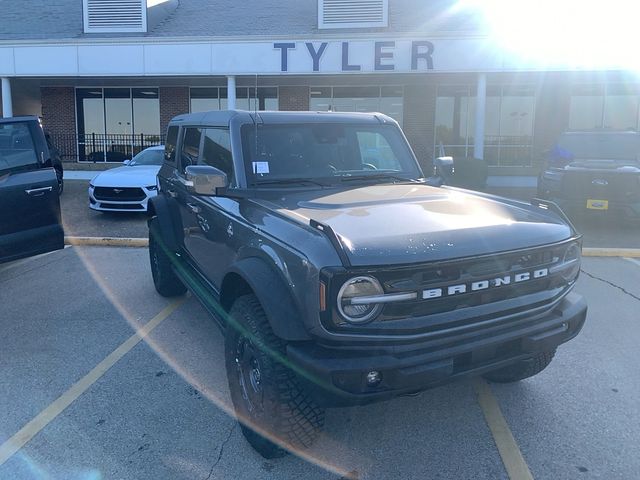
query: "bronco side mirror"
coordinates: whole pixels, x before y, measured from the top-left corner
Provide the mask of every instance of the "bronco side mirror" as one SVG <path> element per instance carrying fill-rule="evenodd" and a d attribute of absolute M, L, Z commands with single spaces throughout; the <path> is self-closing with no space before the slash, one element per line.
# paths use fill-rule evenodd
<path fill-rule="evenodd" d="M 217 194 L 217 190 L 228 186 L 228 182 L 227 175 L 220 170 L 214 167 L 206 165 L 192 165 L 186 167 L 185 172 L 187 189 L 191 192 L 197 194 L 211 196 Z"/>
<path fill-rule="evenodd" d="M 433 163 L 436 176 L 441 178 L 445 181 L 451 177 L 454 172 L 454 162 L 453 157 L 449 156 L 442 156 L 436 158 Z"/>

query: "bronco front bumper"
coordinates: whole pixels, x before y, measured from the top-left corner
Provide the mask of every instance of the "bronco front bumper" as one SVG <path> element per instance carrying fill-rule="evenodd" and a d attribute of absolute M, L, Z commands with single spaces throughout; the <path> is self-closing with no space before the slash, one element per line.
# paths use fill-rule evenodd
<path fill-rule="evenodd" d="M 287 354 L 305 385 L 319 404 L 327 407 L 338 406 L 361 405 L 417 392 L 465 377 L 477 375 L 501 368 L 518 361 L 530 359 L 537 353 L 552 350 L 577 335 L 583 326 L 587 311 L 586 301 L 576 293 L 569 293 L 551 310 L 532 316 L 521 315 L 498 333 L 485 334 L 481 331 L 472 337 L 459 338 L 453 337 L 428 339 L 416 344 L 398 344 L 391 346 L 374 348 L 325 346 L 314 344 L 290 344 L 287 348 Z M 369 372 L 379 372 L 380 382 L 373 386 L 366 380 Z"/>

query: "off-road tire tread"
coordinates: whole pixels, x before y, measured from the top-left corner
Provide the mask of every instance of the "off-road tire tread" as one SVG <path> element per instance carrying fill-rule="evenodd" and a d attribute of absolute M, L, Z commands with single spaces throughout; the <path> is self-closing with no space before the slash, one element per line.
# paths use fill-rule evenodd
<path fill-rule="evenodd" d="M 185 293 L 187 289 L 182 282 L 174 272 L 169 259 L 156 240 L 154 235 L 149 230 L 149 254 L 152 273 L 155 288 L 159 294 L 165 297 L 173 297 L 181 295 Z M 153 262 L 153 256 L 154 252 L 157 256 L 158 260 L 158 271 L 155 270 Z"/>
<path fill-rule="evenodd" d="M 278 414 L 271 425 L 266 429 L 289 449 L 296 450 L 311 447 L 324 423 L 324 409 L 317 406 L 304 389 L 293 371 L 275 359 L 269 358 L 268 364 L 263 367 L 275 388 Z M 285 357 L 286 344 L 274 334 L 259 300 L 253 294 L 238 297 L 231 308 L 231 315 L 256 335 L 255 343 L 259 339 L 270 349 Z M 266 458 L 276 458 L 285 455 L 286 451 L 243 425 L 243 432 L 254 448 Z M 231 388 L 240 388 L 231 384 L 237 381 L 236 372 L 227 365 L 227 374 Z M 246 325 L 253 321 L 253 325 Z"/>
<path fill-rule="evenodd" d="M 516 382 L 534 376 L 544 370 L 551 362 L 554 357 L 556 349 L 548 351 L 541 352 L 528 361 L 522 361 L 495 371 L 484 374 L 484 378 L 495 383 L 509 383 Z"/>

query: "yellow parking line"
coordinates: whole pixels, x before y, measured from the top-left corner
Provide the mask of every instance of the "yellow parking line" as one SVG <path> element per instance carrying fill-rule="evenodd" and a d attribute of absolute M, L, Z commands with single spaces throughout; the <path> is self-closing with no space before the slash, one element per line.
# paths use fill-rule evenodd
<path fill-rule="evenodd" d="M 627 257 L 640 258 L 640 249 L 634 248 L 593 248 L 585 247 L 582 252 L 583 256 L 592 257 Z"/>
<path fill-rule="evenodd" d="M 71 387 L 30 421 L 15 434 L 0 446 L 0 466 L 2 465 L 78 398 L 144 338 L 184 302 L 186 298 L 181 298 L 171 303 L 105 358 L 86 375 Z"/>
<path fill-rule="evenodd" d="M 81 246 L 110 246 L 133 247 L 148 247 L 148 238 L 127 238 L 105 237 L 87 237 L 65 236 L 64 240 L 66 245 Z"/>
<path fill-rule="evenodd" d="M 495 397 L 486 381 L 481 378 L 476 378 L 473 383 L 477 396 L 487 424 L 491 432 L 508 475 L 511 480 L 533 480 L 533 477 L 515 439 L 512 434 Z"/>
<path fill-rule="evenodd" d="M 631 258 L 625 257 L 624 260 L 628 261 L 637 265 L 640 266 L 640 260 L 634 259 L 636 258 Z"/>

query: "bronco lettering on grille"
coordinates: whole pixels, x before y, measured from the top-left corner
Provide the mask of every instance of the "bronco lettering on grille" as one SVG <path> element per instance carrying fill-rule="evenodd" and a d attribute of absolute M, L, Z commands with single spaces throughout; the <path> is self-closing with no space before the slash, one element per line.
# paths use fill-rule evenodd
<path fill-rule="evenodd" d="M 422 295 L 422 299 L 432 299 L 479 291 L 503 286 L 542 278 L 548 276 L 549 272 L 548 268 L 542 268 L 537 270 L 483 280 L 470 283 L 451 285 L 446 287 L 423 290 Z"/>

